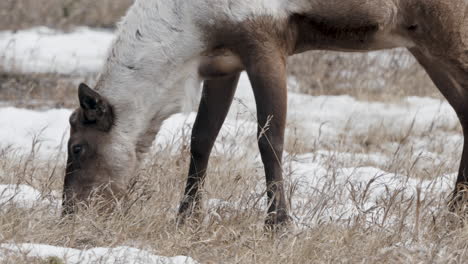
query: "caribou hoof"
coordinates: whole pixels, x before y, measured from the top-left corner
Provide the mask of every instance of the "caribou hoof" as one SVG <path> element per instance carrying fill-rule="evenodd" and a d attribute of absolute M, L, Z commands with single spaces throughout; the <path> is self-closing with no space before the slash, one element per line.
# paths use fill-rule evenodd
<path fill-rule="evenodd" d="M 196 220 L 200 219 L 201 215 L 201 209 L 199 203 L 194 201 L 194 199 L 189 197 L 186 197 L 180 204 L 179 209 L 176 220 L 177 226 L 179 226 L 183 225 L 189 220 Z"/>
<path fill-rule="evenodd" d="M 265 220 L 265 229 L 269 231 L 277 231 L 284 228 L 288 226 L 292 223 L 292 219 L 286 211 L 280 210 L 282 211 L 276 212 L 272 212 L 268 214 Z"/>

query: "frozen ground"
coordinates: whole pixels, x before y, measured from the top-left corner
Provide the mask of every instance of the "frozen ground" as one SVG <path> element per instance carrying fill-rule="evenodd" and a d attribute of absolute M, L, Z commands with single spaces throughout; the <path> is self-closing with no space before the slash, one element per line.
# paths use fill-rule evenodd
<path fill-rule="evenodd" d="M 288 143 L 285 154 L 285 173 L 288 186 L 295 186 L 292 201 L 292 214 L 296 224 L 302 228 L 314 226 L 325 221 L 348 221 L 364 215 L 365 221 L 371 223 L 379 222 L 384 226 L 394 224 L 397 219 L 387 216 L 384 198 L 391 194 L 398 194 L 401 200 L 413 198 L 443 200 L 452 188 L 457 170 L 456 164 L 446 164 L 445 156 L 459 155 L 462 139 L 455 114 L 447 103 L 436 99 L 413 97 L 404 99 L 400 102 L 384 103 L 358 101 L 348 96 L 322 96 L 316 97 L 293 93 L 288 96 Z M 39 28 L 26 31 L 0 33 L 0 62 L 4 68 L 30 72 L 84 73 L 97 71 L 102 63 L 104 54 L 112 40 L 112 33 L 82 28 L 70 33 L 60 34 L 45 28 Z M 19 155 L 34 152 L 37 158 L 47 161 L 59 152 L 64 152 L 68 131 L 68 119 L 71 109 L 54 109 L 40 111 L 12 108 L 0 108 L 0 149 L 12 149 Z M 235 102 L 215 146 L 214 156 L 233 156 L 248 157 L 257 167 L 261 165 L 255 142 L 255 109 L 250 85 L 246 76 L 242 75 Z M 188 257 L 167 258 L 155 256 L 148 252 L 126 247 L 108 248 L 96 248 L 82 251 L 35 244 L 0 244 L 0 258 L 9 254 L 27 254 L 40 257 L 56 256 L 65 259 L 69 263 L 92 263 L 106 255 L 104 263 L 111 263 L 123 257 L 131 259 L 128 263 L 196 263 Z M 7 206 L 31 207 L 41 204 L 55 204 L 59 211 L 60 195 L 45 196 L 27 185 L 0 185 L 0 205 Z M 182 142 L 178 139 L 186 137 L 195 117 L 195 113 L 175 115 L 166 121 L 155 141 L 153 151 L 170 148 L 174 156 L 180 151 Z M 206 203 L 210 208 L 225 207 L 241 208 L 240 201 L 227 201 L 213 197 Z M 396 159 L 408 159 L 420 173 L 400 170 L 393 165 Z M 400 157 L 403 142 L 410 149 L 409 156 Z M 450 168 L 439 175 L 430 175 L 441 165 Z M 305 210 L 308 204 L 323 205 L 323 210 Z M 263 182 L 259 181 L 255 188 L 256 194 L 263 194 Z M 443 143 L 435 146 L 433 138 L 444 139 Z M 332 200 L 333 207 L 324 206 Z M 428 205 L 428 210 L 436 206 Z M 296 140 L 302 141 L 296 146 Z M 262 173 L 259 169 L 259 180 Z"/>

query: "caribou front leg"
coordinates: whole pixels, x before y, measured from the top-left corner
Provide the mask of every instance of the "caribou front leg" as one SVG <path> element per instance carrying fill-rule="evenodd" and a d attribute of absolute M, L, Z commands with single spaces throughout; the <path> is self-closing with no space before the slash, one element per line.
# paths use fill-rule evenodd
<path fill-rule="evenodd" d="M 289 218 L 284 192 L 284 186 L 282 174 L 282 159 L 287 107 L 286 62 L 286 55 L 273 48 L 272 50 L 264 50 L 256 54 L 257 58 L 251 58 L 246 67 L 253 89 L 257 106 L 258 130 L 258 143 L 265 171 L 267 192 L 269 208 L 268 209 L 268 215 L 265 222 L 267 226 L 272 226 L 288 222 Z"/>
<path fill-rule="evenodd" d="M 236 89 L 239 77 L 239 73 L 224 77 L 205 81 L 198 112 L 192 131 L 191 146 L 191 156 L 190 165 L 187 182 L 183 198 L 179 208 L 179 221 L 183 221 L 186 217 L 191 215 L 193 212 L 198 210 L 201 195 L 199 191 L 203 184 L 210 154 L 216 138 L 228 112 Z"/>

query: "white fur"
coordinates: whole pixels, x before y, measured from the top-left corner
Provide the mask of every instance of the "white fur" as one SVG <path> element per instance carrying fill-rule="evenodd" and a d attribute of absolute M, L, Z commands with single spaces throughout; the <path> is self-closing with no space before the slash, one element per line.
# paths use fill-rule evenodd
<path fill-rule="evenodd" d="M 200 82 L 197 72 L 197 65 L 198 55 L 203 49 L 199 36 L 186 5 L 180 5 L 181 1 L 140 0 L 136 2 L 120 24 L 117 38 L 109 54 L 108 60 L 96 88 L 101 95 L 109 101 L 114 108 L 116 118 L 115 125 L 111 132 L 112 142 L 112 148 L 105 152 L 120 153 L 115 148 L 125 147 L 130 152 L 149 129 L 156 133 L 163 120 L 172 114 L 181 110 L 187 97 L 194 98 L 200 86 Z M 137 31 L 141 33 L 141 37 L 136 35 Z"/>
<path fill-rule="evenodd" d="M 111 131 L 110 144 L 103 150 L 113 163 L 128 164 L 127 158 L 133 155 L 137 146 L 145 146 L 140 152 L 145 152 L 165 119 L 171 115 L 182 110 L 192 110 L 200 89 L 201 80 L 197 72 L 200 55 L 204 50 L 205 44 L 196 25 L 198 21 L 215 23 L 220 20 L 240 21 L 252 16 L 265 15 L 282 17 L 288 15 L 284 5 L 291 2 L 282 0 L 137 0 L 119 25 L 118 35 L 109 53 L 109 57 L 100 77 L 96 90 L 114 106 L 116 118 L 114 127 Z M 125 160 L 122 153 L 127 153 Z"/>

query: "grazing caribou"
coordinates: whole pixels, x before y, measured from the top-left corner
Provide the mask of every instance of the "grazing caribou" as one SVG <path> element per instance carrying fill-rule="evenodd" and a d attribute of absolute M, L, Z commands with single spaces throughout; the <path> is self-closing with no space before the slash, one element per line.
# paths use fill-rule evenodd
<path fill-rule="evenodd" d="M 180 205 L 179 215 L 182 219 L 193 212 L 200 200 L 199 190 L 203 183 L 211 150 L 231 104 L 241 70 L 246 71 L 252 84 L 258 110 L 258 127 L 262 128 L 269 119 L 269 129 L 259 138 L 258 143 L 265 170 L 269 206 L 266 224 L 271 225 L 287 222 L 289 218 L 284 192 L 281 163 L 283 150 L 287 104 L 286 59 L 290 55 L 316 49 L 342 51 L 366 51 L 405 47 L 414 55 L 458 114 L 466 138 L 468 131 L 468 1 L 462 0 L 220 0 L 136 0 L 119 26 L 117 37 L 95 88 L 81 84 L 78 91 L 80 106 L 70 117 L 71 132 L 68 144 L 68 161 L 65 175 L 63 210 L 64 214 L 73 212 L 76 203 L 86 200 L 94 188 L 107 184 L 106 192 L 115 195 L 124 192 L 128 181 L 135 173 L 141 160 L 150 147 L 164 120 L 181 109 L 196 97 L 202 81 L 203 92 L 192 134 L 190 167 L 184 197 Z M 454 208 L 467 200 L 460 195 L 467 186 L 468 144 L 465 143 L 452 204 Z"/>

